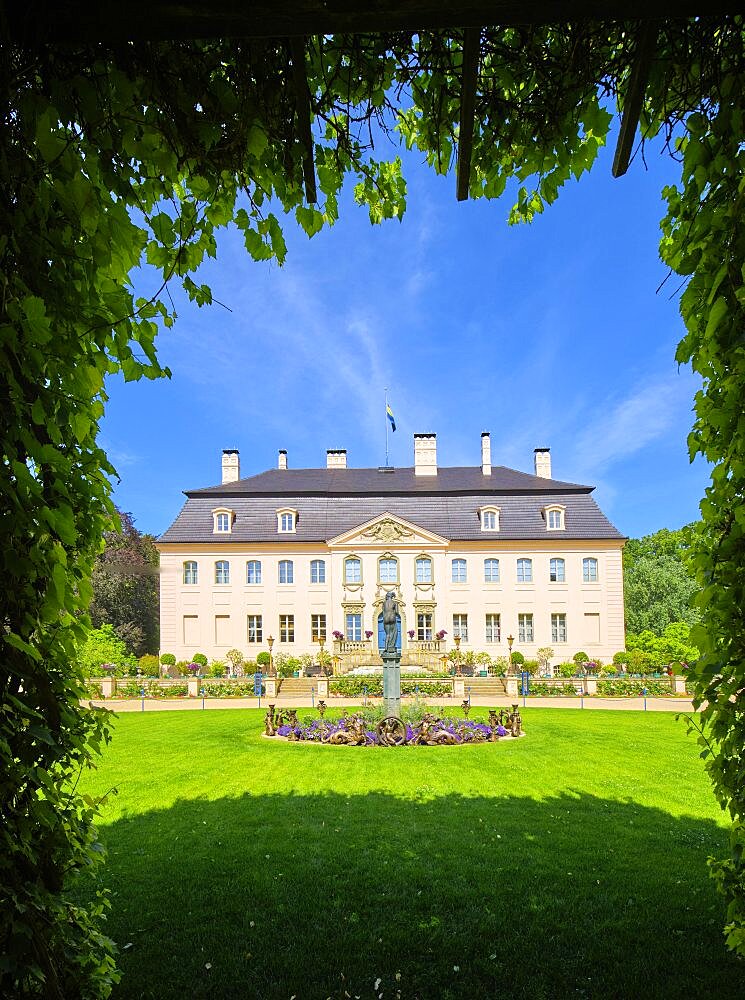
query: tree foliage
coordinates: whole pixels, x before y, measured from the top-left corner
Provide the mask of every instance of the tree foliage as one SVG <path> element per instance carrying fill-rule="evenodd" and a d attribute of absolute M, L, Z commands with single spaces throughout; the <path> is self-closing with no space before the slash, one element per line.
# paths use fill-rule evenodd
<path fill-rule="evenodd" d="M 0 516 L 4 531 L 0 732 L 1 819 L 0 992 L 61 997 L 106 996 L 115 978 L 111 948 L 101 931 L 104 902 L 85 912 L 70 901 L 70 881 L 101 856 L 92 825 L 96 804 L 75 794 L 75 778 L 108 737 L 106 714 L 82 707 L 77 648 L 84 640 L 95 557 L 113 515 L 108 477 L 114 472 L 97 440 L 107 376 L 158 378 L 168 374 L 155 355 L 156 333 L 176 320 L 166 285 L 178 280 L 198 306 L 212 302 L 211 290 L 193 279 L 199 264 L 216 253 L 216 230 L 229 224 L 239 227 L 251 258 L 285 260 L 286 246 L 277 213 L 289 215 L 311 236 L 338 217 L 338 195 L 346 176 L 354 178 L 356 199 L 376 222 L 403 214 L 406 193 L 398 158 L 373 159 L 370 137 L 386 135 L 420 150 L 437 171 L 451 168 L 457 139 L 463 42 L 461 31 L 313 37 L 305 45 L 305 69 L 314 123 L 313 160 L 321 200 L 314 206 L 305 201 L 303 129 L 287 40 L 274 39 L 49 46 L 39 51 L 4 42 L 0 64 L 3 140 L 0 161 L 0 435 Z M 688 332 L 678 354 L 705 376 L 691 447 L 716 464 L 693 561 L 703 588 L 699 697 L 709 699 L 703 715 L 713 750 L 710 767 L 719 798 L 739 824 L 745 811 L 741 763 L 745 739 L 742 700 L 745 648 L 742 623 L 745 426 L 741 417 L 745 358 L 741 343 L 743 299 L 742 123 L 743 43 L 739 17 L 661 22 L 642 120 L 645 135 L 663 132 L 682 161 L 682 187 L 669 189 L 662 252 L 673 270 L 690 278 L 681 305 Z M 555 199 L 564 182 L 590 169 L 607 134 L 613 107 L 622 104 L 635 53 L 636 24 L 585 21 L 576 24 L 485 29 L 482 33 L 470 194 L 497 198 L 511 179 L 519 182 L 512 220 L 529 219 Z M 732 898 L 730 942 L 742 947 L 743 881 L 741 826 L 736 827 L 732 859 L 715 871 Z M 130 274 L 142 265 L 155 280 L 150 298 L 135 298 Z"/>
<path fill-rule="evenodd" d="M 159 592 L 158 575 L 159 557 L 153 536 L 140 533 L 135 526 L 131 514 L 118 512 L 118 524 L 104 534 L 105 547 L 95 562 L 92 577 L 92 599 L 89 612 L 93 628 L 111 625 L 128 650 L 138 658 L 148 652 L 157 652 L 159 645 Z"/>
<path fill-rule="evenodd" d="M 691 605 L 698 587 L 685 560 L 689 547 L 689 536 L 693 526 L 675 531 L 664 529 L 640 539 L 632 539 L 627 542 L 623 552 L 625 617 L 627 632 L 638 633 L 648 630 L 660 637 L 668 625 L 674 622 L 684 622 L 690 625 L 700 622 L 700 612 Z"/>

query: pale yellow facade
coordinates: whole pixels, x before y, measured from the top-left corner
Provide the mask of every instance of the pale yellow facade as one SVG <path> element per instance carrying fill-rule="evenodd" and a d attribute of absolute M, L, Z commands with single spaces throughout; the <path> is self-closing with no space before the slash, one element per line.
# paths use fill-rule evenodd
<path fill-rule="evenodd" d="M 507 636 L 514 637 L 513 649 L 532 659 L 540 647 L 554 648 L 554 664 L 571 658 L 579 649 L 605 661 L 625 646 L 621 539 L 563 539 L 561 530 L 548 532 L 546 539 L 525 541 L 500 539 L 498 530 L 484 533 L 484 540 L 451 541 L 386 512 L 327 542 L 306 543 L 278 533 L 277 542 L 235 543 L 221 536 L 213 543 L 161 542 L 161 650 L 187 660 L 197 651 L 220 661 L 234 647 L 250 658 L 267 649 L 268 636 L 274 637 L 274 651 L 294 656 L 318 651 L 314 639 L 324 615 L 328 650 L 336 629 L 349 639 L 347 614 L 360 615 L 361 638 L 370 630 L 370 652 L 376 657 L 380 605 L 387 590 L 395 591 L 401 611 L 403 652 L 416 649 L 443 629 L 447 633 L 438 652 L 452 650 L 455 633 L 462 632 L 461 651 L 486 651 L 492 656 L 508 655 Z M 360 560 L 360 582 L 347 580 L 346 559 Z M 247 562 L 261 563 L 261 583 L 247 583 Z M 518 560 L 530 560 L 531 582 L 518 580 Z M 311 562 L 324 562 L 324 582 L 311 582 Z M 216 562 L 229 564 L 229 582 L 216 582 Z M 280 561 L 292 563 L 292 582 L 280 582 Z M 431 580 L 422 579 L 421 560 L 431 560 Z M 380 559 L 386 559 L 387 579 L 381 580 Z M 498 583 L 493 562 L 485 569 L 485 560 L 498 560 Z M 261 617 L 261 642 L 256 636 L 257 615 Z M 291 642 L 287 633 L 290 615 L 293 629 Z"/>

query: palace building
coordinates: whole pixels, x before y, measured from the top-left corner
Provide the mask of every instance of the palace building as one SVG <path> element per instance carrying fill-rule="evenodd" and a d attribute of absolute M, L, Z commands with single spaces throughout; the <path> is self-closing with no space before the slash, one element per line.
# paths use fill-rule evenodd
<path fill-rule="evenodd" d="M 381 609 L 386 592 L 395 592 L 401 615 L 399 639 L 403 662 L 428 662 L 452 650 L 458 636 L 462 653 L 472 650 L 507 656 L 509 636 L 515 650 L 532 659 L 540 647 L 553 647 L 557 663 L 580 651 L 606 660 L 625 645 L 621 548 L 625 540 L 592 499 L 593 487 L 553 479 L 549 448 L 535 449 L 533 474 L 491 464 L 490 436 L 481 436 L 481 464 L 473 467 L 438 467 L 435 434 L 414 434 L 414 467 L 350 468 L 345 450 L 328 450 L 325 468 L 291 469 L 283 449 L 276 468 L 241 479 L 238 451 L 224 450 L 220 485 L 185 491 L 186 504 L 158 543 L 161 560 L 161 648 L 185 660 L 198 651 L 220 660 L 233 647 L 252 659 L 274 638 L 274 651 L 295 655 L 316 651 L 318 638 L 345 663 L 380 663 L 378 651 L 384 643 Z"/>

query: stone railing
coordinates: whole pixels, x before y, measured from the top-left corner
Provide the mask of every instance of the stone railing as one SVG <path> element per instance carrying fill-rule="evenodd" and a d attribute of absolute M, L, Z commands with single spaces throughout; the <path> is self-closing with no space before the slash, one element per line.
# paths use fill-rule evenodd
<path fill-rule="evenodd" d="M 411 640 L 409 643 L 409 649 L 422 652 L 440 654 L 444 653 L 445 640 Z"/>
<path fill-rule="evenodd" d="M 333 645 L 333 650 L 335 655 L 346 656 L 344 655 L 354 654 L 368 657 L 372 655 L 372 645 L 370 640 L 351 640 L 343 639 L 341 640 L 334 640 Z"/>

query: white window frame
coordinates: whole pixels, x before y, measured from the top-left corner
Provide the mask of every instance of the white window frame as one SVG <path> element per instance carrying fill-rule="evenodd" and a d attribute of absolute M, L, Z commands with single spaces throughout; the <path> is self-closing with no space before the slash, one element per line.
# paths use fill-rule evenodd
<path fill-rule="evenodd" d="M 215 585 L 230 585 L 230 564 L 228 560 L 216 560 L 214 566 L 214 581 Z M 220 575 L 224 577 L 223 579 L 219 579 Z"/>
<path fill-rule="evenodd" d="M 534 625 L 534 617 L 533 613 L 518 613 L 518 642 L 528 644 L 534 643 L 535 630 Z"/>
<path fill-rule="evenodd" d="M 295 639 L 295 618 L 294 614 L 279 614 L 279 634 L 281 643 L 294 643 Z"/>
<path fill-rule="evenodd" d="M 415 561 L 415 583 L 433 583 L 433 561 L 431 557 L 427 555 L 419 555 Z"/>
<path fill-rule="evenodd" d="M 550 504 L 543 508 L 547 531 L 558 531 L 565 530 L 565 506 L 558 504 Z M 552 520 L 558 522 L 552 524 Z"/>
<path fill-rule="evenodd" d="M 433 615 L 429 612 L 417 612 L 417 641 L 431 641 L 433 637 Z"/>
<path fill-rule="evenodd" d="M 599 560 L 595 557 L 583 557 L 583 583 L 597 583 L 599 580 Z"/>
<path fill-rule="evenodd" d="M 247 560 L 246 565 L 246 585 L 261 585 L 262 581 L 262 565 L 260 560 Z M 254 579 L 250 579 L 253 573 Z"/>
<path fill-rule="evenodd" d="M 500 529 L 500 508 L 492 505 L 479 508 L 481 531 L 486 532 L 498 532 Z"/>
<path fill-rule="evenodd" d="M 551 557 L 549 561 L 549 583 L 566 583 L 566 560 L 562 557 Z"/>
<path fill-rule="evenodd" d="M 399 562 L 397 558 L 391 555 L 381 556 L 378 561 L 378 578 L 380 583 L 385 584 L 397 584 L 399 581 Z M 388 568 L 388 564 L 393 564 L 394 573 L 393 578 L 384 577 L 382 569 L 384 563 Z"/>
<path fill-rule="evenodd" d="M 500 583 L 500 563 L 499 559 L 492 557 L 484 559 L 484 583 Z M 492 574 L 492 564 L 496 565 L 496 573 Z"/>
<path fill-rule="evenodd" d="M 358 612 L 347 612 L 345 615 L 345 637 L 347 641 L 354 641 L 358 642 L 362 640 L 362 614 Z"/>
<path fill-rule="evenodd" d="M 356 556 L 347 556 L 344 561 L 344 584 L 351 584 L 353 585 L 362 583 L 362 561 L 360 557 Z M 349 567 L 356 562 L 358 569 L 358 579 L 350 579 Z"/>
<path fill-rule="evenodd" d="M 298 512 L 295 508 L 284 507 L 276 510 L 277 522 L 277 531 L 281 534 L 296 533 L 297 522 L 298 518 Z"/>
<path fill-rule="evenodd" d="M 485 643 L 501 643 L 501 613 L 487 612 L 485 615 Z"/>
<path fill-rule="evenodd" d="M 183 585 L 198 585 L 198 563 L 194 560 L 187 560 L 183 562 L 183 572 L 182 579 Z"/>
<path fill-rule="evenodd" d="M 326 564 L 324 559 L 315 559 L 311 561 L 310 568 L 310 580 L 311 584 L 326 584 Z"/>
<path fill-rule="evenodd" d="M 247 640 L 248 644 L 263 644 L 263 616 L 260 614 L 247 614 Z"/>
<path fill-rule="evenodd" d="M 235 516 L 234 511 L 228 508 L 216 508 L 212 510 L 213 522 L 213 534 L 230 534 L 232 531 L 232 526 Z"/>
<path fill-rule="evenodd" d="M 460 638 L 462 642 L 468 643 L 468 613 L 454 613 L 452 617 L 453 638 L 458 637 Z"/>
<path fill-rule="evenodd" d="M 567 636 L 568 632 L 567 625 L 567 617 L 566 613 L 551 613 L 551 623 L 552 643 L 559 644 L 563 644 L 567 642 Z"/>
<path fill-rule="evenodd" d="M 451 583 L 467 583 L 467 560 L 459 557 L 457 558 L 453 558 L 451 564 Z M 462 579 L 461 576 L 461 568 L 462 570 Z M 456 564 L 458 568 L 456 572 Z"/>
<path fill-rule="evenodd" d="M 517 560 L 517 584 L 529 584 L 533 583 L 533 562 L 532 558 L 526 557 L 522 557 Z"/>
<path fill-rule="evenodd" d="M 294 583 L 294 565 L 293 560 L 285 559 L 278 562 L 278 583 L 282 585 L 290 585 Z M 285 579 L 282 578 L 284 574 Z"/>
<path fill-rule="evenodd" d="M 327 632 L 327 617 L 325 613 L 315 613 L 311 615 L 311 637 L 314 642 L 321 638 L 326 642 Z"/>

